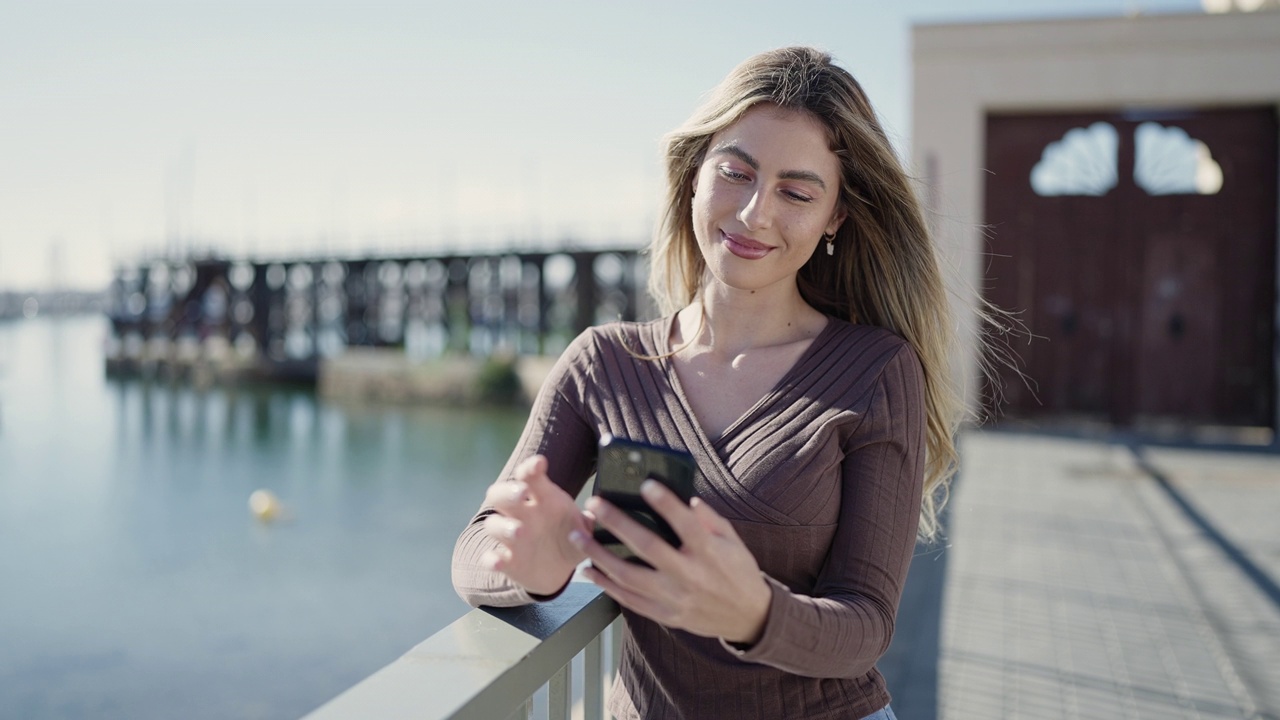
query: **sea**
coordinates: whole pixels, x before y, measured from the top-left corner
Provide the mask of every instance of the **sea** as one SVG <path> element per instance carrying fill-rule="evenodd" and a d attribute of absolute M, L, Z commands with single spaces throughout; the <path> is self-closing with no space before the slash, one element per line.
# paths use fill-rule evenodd
<path fill-rule="evenodd" d="M 105 317 L 56 317 L 0 322 L 0 718 L 39 720 L 58 718 L 295 718 L 315 709 L 468 611 L 450 587 L 448 564 L 454 540 L 507 459 L 527 416 L 523 410 L 330 403 L 305 386 L 194 387 L 183 382 L 108 379 L 102 352 L 110 330 Z M 278 498 L 279 514 L 268 523 L 250 511 L 249 498 L 260 489 Z"/>

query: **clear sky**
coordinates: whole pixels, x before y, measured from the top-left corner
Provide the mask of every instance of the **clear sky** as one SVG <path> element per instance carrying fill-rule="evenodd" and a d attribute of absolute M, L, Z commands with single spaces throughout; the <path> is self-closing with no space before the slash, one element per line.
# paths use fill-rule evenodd
<path fill-rule="evenodd" d="M 238 0 L 68 3 L 0 0 L 0 289 L 104 286 L 113 263 L 171 250 L 263 255 L 329 251 L 345 254 L 450 245 L 475 248 L 521 244 L 639 242 L 649 235 L 660 191 L 659 138 L 689 114 L 702 95 L 742 59 L 761 50 L 797 42 L 825 47 L 860 79 L 902 151 L 908 145 L 910 99 L 909 36 L 912 23 L 1201 11 L 1199 0 L 982 0 L 651 2 L 371 2 Z"/>

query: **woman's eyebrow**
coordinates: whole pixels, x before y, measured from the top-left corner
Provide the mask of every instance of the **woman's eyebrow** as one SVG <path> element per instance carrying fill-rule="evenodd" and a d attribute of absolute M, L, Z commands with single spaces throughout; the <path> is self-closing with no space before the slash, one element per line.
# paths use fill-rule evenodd
<path fill-rule="evenodd" d="M 712 149 L 712 154 L 723 153 L 730 154 L 738 158 L 747 164 L 753 169 L 758 171 L 760 166 L 758 161 L 747 152 L 731 142 L 722 142 Z"/>
<path fill-rule="evenodd" d="M 731 142 L 723 142 L 712 148 L 712 154 L 725 153 L 735 156 L 747 164 L 753 169 L 758 171 L 760 166 L 758 161 L 747 152 Z M 804 170 L 787 170 L 778 174 L 780 179 L 807 181 L 815 184 L 825 191 L 827 186 L 820 176 L 813 172 Z"/>
<path fill-rule="evenodd" d="M 779 173 L 780 179 L 807 181 L 815 184 L 825 191 L 826 186 L 823 180 L 817 174 L 810 171 L 798 170 L 790 170 Z"/>

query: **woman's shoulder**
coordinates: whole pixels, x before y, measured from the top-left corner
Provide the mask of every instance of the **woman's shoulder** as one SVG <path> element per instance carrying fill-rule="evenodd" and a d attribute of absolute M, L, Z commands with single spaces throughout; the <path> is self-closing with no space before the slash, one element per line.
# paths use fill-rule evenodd
<path fill-rule="evenodd" d="M 841 366 L 845 378 L 850 382 L 863 383 L 878 378 L 887 371 L 911 374 L 919 374 L 921 366 L 917 353 L 909 341 L 893 331 L 880 326 L 850 322 L 839 318 L 830 318 L 828 327 L 823 334 L 827 337 L 822 354 L 834 365 Z"/>
<path fill-rule="evenodd" d="M 591 388 L 601 386 L 610 368 L 656 355 L 655 349 L 665 340 L 660 319 L 648 322 L 616 321 L 588 327 L 582 331 L 560 352 L 547 379 L 562 391 L 581 398 L 591 394 Z"/>
<path fill-rule="evenodd" d="M 903 349 L 914 355 L 914 350 L 909 342 L 900 335 L 890 329 L 875 325 L 850 322 L 841 318 L 829 317 L 829 327 L 827 331 L 830 337 L 830 342 L 850 347 L 878 347 L 888 352 L 899 352 Z"/>
<path fill-rule="evenodd" d="M 659 347 L 665 340 L 665 328 L 669 326 L 671 318 L 667 317 L 646 321 L 627 321 L 619 320 L 589 327 L 580 334 L 570 346 L 569 350 L 595 354 L 618 354 L 651 356 L 657 353 Z"/>

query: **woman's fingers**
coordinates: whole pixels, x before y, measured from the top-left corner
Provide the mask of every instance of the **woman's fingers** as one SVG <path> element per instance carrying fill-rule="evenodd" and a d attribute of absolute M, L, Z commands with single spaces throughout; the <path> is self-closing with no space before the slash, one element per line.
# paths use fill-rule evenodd
<path fill-rule="evenodd" d="M 570 541 L 590 559 L 595 573 L 608 576 L 612 585 L 625 588 L 630 592 L 634 592 L 652 582 L 653 571 L 619 557 L 584 533 L 576 531 L 570 534 Z"/>
<path fill-rule="evenodd" d="M 516 479 L 523 482 L 528 483 L 535 480 L 540 477 L 545 478 L 548 467 L 547 461 L 545 457 L 540 455 L 534 455 L 526 459 L 517 465 L 513 474 Z"/>
<path fill-rule="evenodd" d="M 497 540 L 502 544 L 509 546 L 517 540 L 521 525 L 520 521 L 495 513 L 484 519 L 484 529 L 487 534 Z"/>
<path fill-rule="evenodd" d="M 603 526 L 611 532 L 640 558 L 656 568 L 671 567 L 679 552 L 664 539 L 651 531 L 610 503 L 598 497 L 592 497 L 587 502 L 587 510 L 595 516 L 597 525 Z"/>
<path fill-rule="evenodd" d="M 644 616 L 665 624 L 671 624 L 668 612 L 654 598 L 636 591 L 617 582 L 609 575 L 594 566 L 583 569 L 585 577 L 602 589 L 611 597 L 625 607 Z"/>
<path fill-rule="evenodd" d="M 509 567 L 512 556 L 509 548 L 503 547 L 483 553 L 480 559 L 481 565 L 491 570 L 503 571 Z"/>
<path fill-rule="evenodd" d="M 735 531 L 731 523 L 697 498 L 687 507 L 667 488 L 646 484 L 641 491 L 648 503 L 676 529 L 685 543 L 677 550 L 613 505 L 594 497 L 587 504 L 600 523 L 652 566 L 652 570 L 622 560 L 580 532 L 572 535 L 572 542 L 591 559 L 595 570 L 586 575 L 624 606 L 658 622 L 705 636 L 748 642 L 757 637 L 768 611 L 771 593 L 752 554 Z"/>
<path fill-rule="evenodd" d="M 658 481 L 647 479 L 641 485 L 641 495 L 650 506 L 669 523 L 684 544 L 698 544 L 705 536 L 707 530 L 691 510 L 675 493 Z"/>
<path fill-rule="evenodd" d="M 495 483 L 486 491 L 486 504 L 503 514 L 521 516 L 523 510 L 549 499 L 552 494 L 564 491 L 551 481 L 547 473 L 547 462 L 544 456 L 535 455 L 519 463 L 513 473 L 513 479 Z"/>
<path fill-rule="evenodd" d="M 521 517 L 525 514 L 525 510 L 530 504 L 530 497 L 526 483 L 513 480 L 511 481 L 500 481 L 490 486 L 486 491 L 484 505 L 493 509 L 499 514 L 508 516 Z"/>
<path fill-rule="evenodd" d="M 719 514 L 700 498 L 694 497 L 690 504 L 691 512 L 706 529 L 714 534 L 729 538 L 738 539 L 736 531 L 731 523 L 725 518 Z"/>
<path fill-rule="evenodd" d="M 499 481 L 490 486 L 486 493 L 485 503 L 504 514 L 518 514 L 521 509 L 544 499 L 547 493 L 560 489 L 552 483 L 546 473 L 547 462 L 544 456 L 535 455 L 519 463 L 513 473 L 513 479 Z"/>
<path fill-rule="evenodd" d="M 548 463 L 545 457 L 540 455 L 534 455 L 519 464 L 514 473 L 515 480 L 525 484 L 527 493 L 536 501 L 543 499 L 548 493 L 563 492 L 563 490 L 552 481 L 547 472 L 548 468 Z"/>

